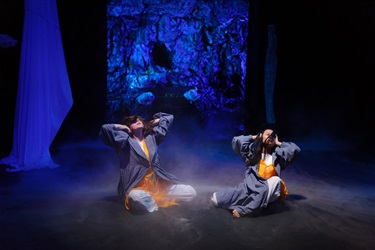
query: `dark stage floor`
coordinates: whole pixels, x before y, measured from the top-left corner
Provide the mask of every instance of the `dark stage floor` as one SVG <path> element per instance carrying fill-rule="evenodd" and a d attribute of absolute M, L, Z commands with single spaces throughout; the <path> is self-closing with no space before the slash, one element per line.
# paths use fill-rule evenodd
<path fill-rule="evenodd" d="M 53 169 L 43 169 L 20 172 L 5 172 L 5 166 L 1 166 L 1 225 L 0 242 L 1 249 L 143 249 L 184 249 L 188 250 L 201 249 L 341 249 L 375 249 L 375 163 L 373 155 L 360 155 L 352 151 L 337 149 L 312 148 L 312 144 L 305 141 L 293 140 L 303 149 L 298 160 L 282 173 L 290 193 L 285 203 L 271 207 L 256 217 L 234 219 L 228 211 L 214 207 L 209 200 L 212 192 L 228 185 L 234 185 L 243 180 L 245 168 L 240 158 L 230 149 L 230 140 L 223 139 L 205 144 L 200 143 L 176 145 L 169 137 L 160 148 L 163 166 L 197 189 L 198 195 L 193 202 L 165 209 L 147 215 L 134 215 L 122 209 L 117 202 L 116 192 L 118 177 L 117 157 L 114 152 L 99 141 L 91 141 L 62 145 L 52 150 L 53 158 L 61 167 Z"/>

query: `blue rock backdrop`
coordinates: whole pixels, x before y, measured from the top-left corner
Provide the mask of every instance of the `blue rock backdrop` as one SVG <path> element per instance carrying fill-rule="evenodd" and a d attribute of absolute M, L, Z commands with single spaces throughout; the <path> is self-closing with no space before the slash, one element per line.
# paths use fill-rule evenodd
<path fill-rule="evenodd" d="M 193 110 L 199 114 L 203 120 L 209 120 L 217 114 L 232 114 L 236 113 L 242 115 L 245 89 L 248 25 L 248 15 L 249 7 L 247 2 L 242 0 L 224 1 L 211 1 L 197 0 L 183 1 L 147 0 L 143 1 L 125 0 L 109 0 L 107 4 L 107 61 L 108 65 L 107 86 L 107 100 L 108 120 L 116 120 L 124 115 L 133 114 L 149 115 L 158 110 L 167 110 L 171 112 L 185 112 Z"/>

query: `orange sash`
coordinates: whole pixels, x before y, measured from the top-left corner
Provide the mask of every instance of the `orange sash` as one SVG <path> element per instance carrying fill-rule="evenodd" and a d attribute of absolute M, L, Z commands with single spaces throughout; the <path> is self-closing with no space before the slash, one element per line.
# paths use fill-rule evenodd
<path fill-rule="evenodd" d="M 277 173 L 275 169 L 273 164 L 267 165 L 263 159 L 261 159 L 260 162 L 258 172 L 258 174 L 262 177 L 266 179 L 268 179 L 273 176 L 277 176 Z M 285 199 L 288 194 L 289 193 L 287 188 L 286 187 L 285 182 L 281 179 L 280 178 L 281 182 L 280 193 L 280 197 L 278 197 L 282 200 L 286 200 Z"/>
<path fill-rule="evenodd" d="M 147 172 L 140 182 L 133 188 L 129 191 L 136 190 L 143 190 L 151 195 L 154 200 L 159 207 L 165 208 L 173 205 L 177 205 L 175 199 L 171 199 L 167 197 L 167 189 L 170 183 L 160 178 L 157 178 L 154 172 L 152 167 L 148 149 L 144 139 L 142 140 L 144 152 L 148 159 L 150 166 Z M 128 199 L 128 194 L 125 200 L 125 207 L 130 210 L 130 205 Z"/>

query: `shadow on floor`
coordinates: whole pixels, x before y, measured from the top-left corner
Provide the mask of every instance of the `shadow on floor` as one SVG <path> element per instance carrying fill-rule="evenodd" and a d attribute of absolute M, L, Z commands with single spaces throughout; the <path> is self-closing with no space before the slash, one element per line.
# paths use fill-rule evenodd
<path fill-rule="evenodd" d="M 54 160 L 61 166 L 54 169 L 40 169 L 21 172 L 6 172 L 4 165 L 0 166 L 1 224 L 0 249 L 164 249 L 184 249 L 188 250 L 201 249 L 341 249 L 375 249 L 375 208 L 374 157 L 360 157 L 355 153 L 336 151 L 302 151 L 300 158 L 282 174 L 290 193 L 285 202 L 271 206 L 255 216 L 234 219 L 229 211 L 214 207 L 211 203 L 210 198 L 213 192 L 223 187 L 236 184 L 242 180 L 245 169 L 242 162 L 230 149 L 227 142 L 208 145 L 197 150 L 192 148 L 182 147 L 181 152 L 170 153 L 172 145 L 167 146 L 160 152 L 162 157 L 168 155 L 168 163 L 165 159 L 165 168 L 173 172 L 182 179 L 196 188 L 198 195 L 192 202 L 164 209 L 151 214 L 135 215 L 124 210 L 118 202 L 116 193 L 118 178 L 118 162 L 116 156 L 113 151 L 96 141 L 92 142 L 64 145 L 53 152 Z"/>

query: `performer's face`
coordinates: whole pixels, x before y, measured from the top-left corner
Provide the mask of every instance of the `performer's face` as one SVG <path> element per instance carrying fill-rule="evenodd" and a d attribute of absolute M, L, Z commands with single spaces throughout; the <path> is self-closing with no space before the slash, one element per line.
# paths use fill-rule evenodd
<path fill-rule="evenodd" d="M 135 122 L 130 125 L 130 128 L 133 132 L 134 130 L 143 129 L 144 127 L 143 122 L 139 119 L 138 118 Z"/>
<path fill-rule="evenodd" d="M 263 143 L 271 145 L 275 143 L 275 140 L 273 136 L 272 137 L 273 133 L 273 130 L 269 129 L 266 129 L 263 133 L 262 135 Z"/>

